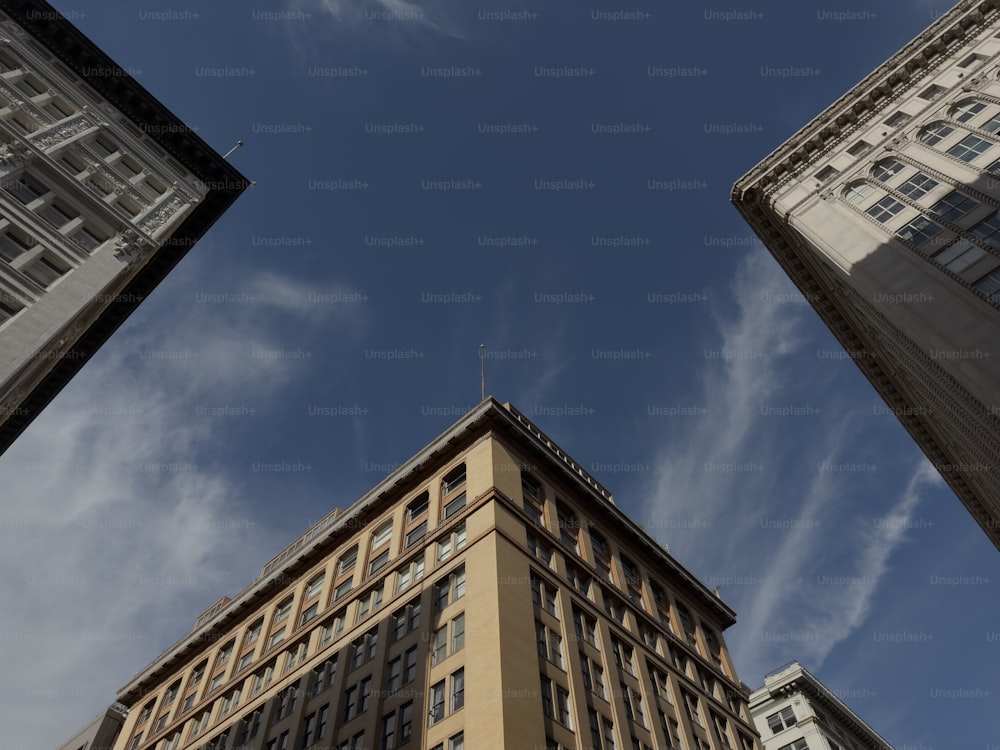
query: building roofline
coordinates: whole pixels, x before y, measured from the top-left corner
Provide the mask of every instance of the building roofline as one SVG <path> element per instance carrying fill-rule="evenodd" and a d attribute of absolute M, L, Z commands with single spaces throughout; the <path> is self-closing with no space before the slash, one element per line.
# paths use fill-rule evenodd
<path fill-rule="evenodd" d="M 103 97 L 150 139 L 187 169 L 207 187 L 207 193 L 169 237 L 85 330 L 22 401 L 10 410 L 0 425 L 0 455 L 4 452 L 134 311 L 250 184 L 246 178 L 48 3 L 41 0 L 0 0 L 0 9 L 68 68 L 84 83 Z"/>
<path fill-rule="evenodd" d="M 793 661 L 765 676 L 764 685 L 751 693 L 749 703 L 751 712 L 753 716 L 755 705 L 759 705 L 777 694 L 803 693 L 814 700 L 844 723 L 851 724 L 859 734 L 866 735 L 865 739 L 872 750 L 893 750 L 892 746 L 820 681 L 798 662 Z"/>
<path fill-rule="evenodd" d="M 740 178 L 733 186 L 731 200 L 742 211 L 741 204 L 756 202 L 761 197 L 762 189 L 774 187 L 776 183 L 785 181 L 824 155 L 858 125 L 885 107 L 926 72 L 935 66 L 957 47 L 968 41 L 969 35 L 1000 7 L 1000 0 L 961 0 L 958 4 L 934 21 L 911 41 L 796 132 L 780 146 Z"/>
<path fill-rule="evenodd" d="M 386 497 L 422 479 L 421 475 L 430 468 L 435 468 L 436 459 L 465 442 L 469 435 L 497 427 L 519 434 L 554 466 L 560 467 L 564 476 L 596 500 L 608 500 L 599 505 L 639 543 L 652 553 L 696 595 L 703 606 L 710 608 L 726 627 L 735 622 L 735 612 L 612 503 L 610 493 L 595 480 L 516 409 L 489 396 L 347 508 L 336 515 L 334 521 L 282 563 L 235 595 L 215 616 L 179 639 L 120 689 L 116 698 L 120 702 L 128 706 L 141 697 L 144 684 L 174 670 L 179 662 L 185 661 L 212 643 L 246 616 L 250 608 L 272 595 L 276 587 L 286 585 L 291 571 L 310 566 L 321 556 L 329 553 L 341 543 L 341 538 L 356 531 L 357 520 L 379 506 Z M 308 537 L 313 529 L 330 518 L 330 513 L 284 548 L 293 547 L 299 539 Z"/>

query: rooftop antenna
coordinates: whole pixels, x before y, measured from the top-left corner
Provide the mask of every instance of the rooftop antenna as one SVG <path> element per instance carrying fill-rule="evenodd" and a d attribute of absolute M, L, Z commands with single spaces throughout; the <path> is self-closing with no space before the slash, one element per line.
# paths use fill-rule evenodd
<path fill-rule="evenodd" d="M 244 141 L 241 139 L 237 141 L 236 145 L 227 152 L 223 157 L 224 160 L 228 159 L 228 157 L 238 149 L 244 145 Z M 256 181 L 250 181 L 250 186 L 256 186 Z"/>
<path fill-rule="evenodd" d="M 222 158 L 227 159 L 231 154 L 244 145 L 244 140 L 238 140 L 235 146 L 228 151 Z"/>
<path fill-rule="evenodd" d="M 481 369 L 481 400 L 485 401 L 485 344 L 481 344 L 480 347 Z"/>

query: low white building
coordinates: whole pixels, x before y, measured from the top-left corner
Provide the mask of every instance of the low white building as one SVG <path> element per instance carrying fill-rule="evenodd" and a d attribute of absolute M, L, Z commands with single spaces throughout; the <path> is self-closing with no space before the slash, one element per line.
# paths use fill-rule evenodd
<path fill-rule="evenodd" d="M 816 678 L 797 662 L 792 662 L 765 676 L 764 686 L 752 692 L 749 699 L 749 708 L 765 750 L 894 750 L 891 746 Z"/>

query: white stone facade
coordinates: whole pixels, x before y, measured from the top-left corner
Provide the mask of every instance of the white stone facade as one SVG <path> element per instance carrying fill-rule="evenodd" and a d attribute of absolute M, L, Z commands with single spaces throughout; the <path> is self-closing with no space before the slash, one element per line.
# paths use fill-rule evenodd
<path fill-rule="evenodd" d="M 996 545 L 1000 547 L 1000 151 L 1000 13 L 997 1 L 963 1 L 748 173 L 734 186 L 733 201 L 944 477 Z"/>

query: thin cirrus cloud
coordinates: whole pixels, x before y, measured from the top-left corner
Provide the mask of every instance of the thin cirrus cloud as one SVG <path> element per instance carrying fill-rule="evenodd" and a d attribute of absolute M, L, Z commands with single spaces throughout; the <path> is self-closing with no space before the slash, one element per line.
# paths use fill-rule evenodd
<path fill-rule="evenodd" d="M 895 499 L 880 518 L 856 516 L 857 507 L 851 504 L 860 480 L 817 468 L 842 460 L 863 427 L 861 413 L 850 410 L 856 398 L 835 382 L 826 390 L 809 374 L 817 365 L 796 354 L 808 341 L 808 308 L 767 253 L 754 252 L 743 261 L 732 289 L 738 310 L 727 317 L 716 310 L 720 348 L 705 360 L 702 399 L 708 412 L 681 423 L 662 449 L 642 513 L 648 530 L 671 545 L 671 551 L 696 574 L 723 573 L 708 578 L 709 585 L 731 574 L 751 581 L 724 596 L 740 613 L 739 622 L 726 637 L 743 674 L 761 675 L 793 657 L 818 670 L 832 649 L 862 626 L 891 557 L 905 541 L 905 529 L 923 493 L 937 478 L 927 461 L 889 481 Z M 765 416 L 766 406 L 787 406 L 794 402 L 843 413 L 838 420 L 825 419 L 823 431 L 806 422 Z M 822 576 L 830 573 L 850 580 L 851 585 L 822 585 Z M 774 521 L 775 530 L 765 529 L 761 519 Z M 833 527 L 847 528 L 847 534 L 833 534 Z M 728 502 L 714 502 L 713 498 L 734 498 Z"/>
<path fill-rule="evenodd" d="M 380 25 L 391 30 L 402 32 L 416 29 L 457 37 L 463 36 L 440 0 L 425 0 L 419 3 L 406 0 L 373 0 L 369 2 L 357 2 L 353 0 L 290 0 L 289 6 L 292 11 L 307 13 L 321 13 L 333 18 L 341 25 L 353 29 L 368 27 L 374 30 Z"/>
<path fill-rule="evenodd" d="M 45 737 L 53 711 L 81 725 L 93 718 L 95 704 L 112 702 L 124 676 L 135 672 L 193 625 L 192 616 L 225 592 L 232 593 L 244 587 L 246 572 L 260 564 L 259 549 L 279 548 L 286 540 L 263 525 L 244 475 L 207 461 L 215 441 L 227 439 L 227 420 L 196 418 L 194 406 L 209 403 L 258 403 L 275 396 L 297 376 L 296 362 L 251 357 L 251 347 L 269 347 L 281 341 L 280 330 L 310 317 L 336 322 L 346 335 L 357 334 L 360 316 L 336 306 L 299 304 L 320 288 L 275 275 L 250 276 L 240 283 L 256 301 L 252 304 L 191 304 L 172 290 L 190 288 L 198 276 L 198 262 L 183 265 L 131 318 L 0 460 L 4 501 L 0 521 L 0 600 L 18 603 L 0 610 L 0 657 L 10 678 L 0 688 L 0 700 L 27 707 L 5 721 L 4 739 L 14 747 L 56 746 L 65 739 L 62 728 Z M 66 674 L 91 674 L 86 685 L 68 682 Z M 154 322 L 168 315 L 173 324 L 165 329 Z"/>

